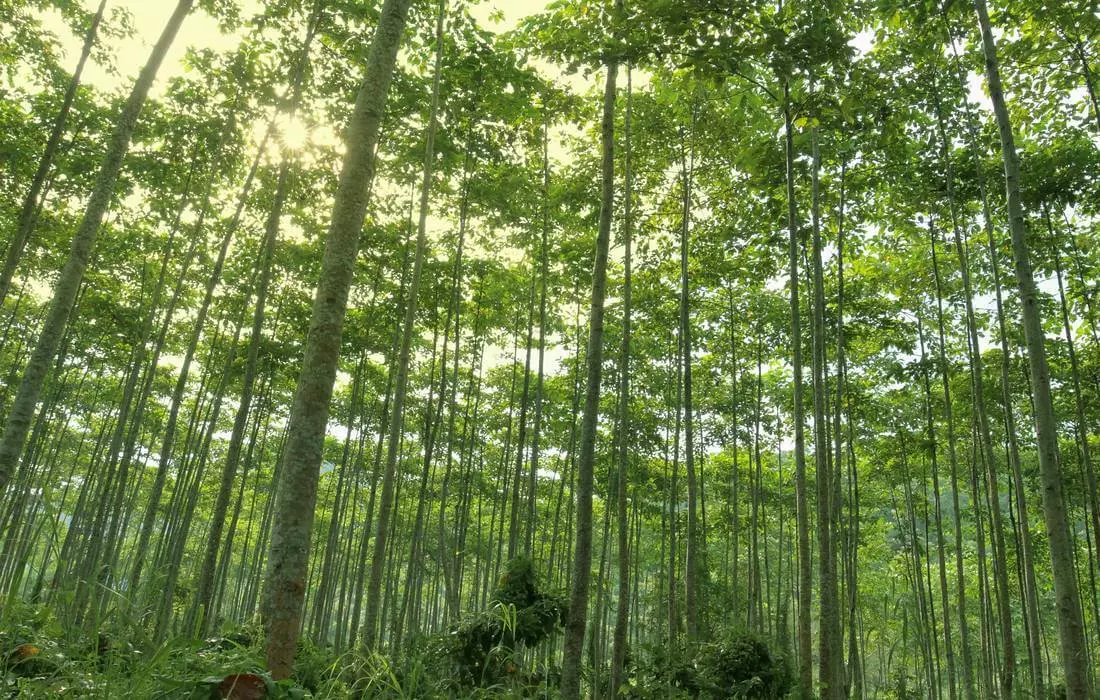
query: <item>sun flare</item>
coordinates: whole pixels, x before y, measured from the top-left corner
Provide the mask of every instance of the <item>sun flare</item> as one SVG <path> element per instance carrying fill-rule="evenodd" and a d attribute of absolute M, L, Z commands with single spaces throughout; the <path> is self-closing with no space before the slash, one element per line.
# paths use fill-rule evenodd
<path fill-rule="evenodd" d="M 312 128 L 297 116 L 285 115 L 280 115 L 277 122 L 279 140 L 285 149 L 299 152 L 312 143 Z"/>

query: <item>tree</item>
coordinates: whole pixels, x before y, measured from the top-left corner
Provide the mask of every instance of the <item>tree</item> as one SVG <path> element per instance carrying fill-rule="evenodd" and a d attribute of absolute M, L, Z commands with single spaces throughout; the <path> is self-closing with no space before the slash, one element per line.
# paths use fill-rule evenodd
<path fill-rule="evenodd" d="M 80 224 L 73 236 L 70 255 L 58 278 L 48 314 L 42 326 L 33 352 L 27 361 L 15 400 L 8 414 L 0 444 L 0 488 L 6 487 L 19 461 L 50 364 L 56 356 L 71 315 L 101 224 L 114 195 L 115 186 L 141 112 L 159 69 L 179 30 L 192 7 L 194 0 L 180 0 L 140 72 L 117 120 Z"/>
<path fill-rule="evenodd" d="M 601 127 L 601 173 L 600 210 L 596 241 L 589 318 L 589 334 L 586 356 L 586 386 L 580 430 L 580 451 L 577 462 L 576 511 L 576 532 L 570 588 L 569 609 L 566 625 L 561 687 L 562 697 L 568 700 L 580 699 L 581 659 L 586 626 L 592 553 L 592 506 L 596 439 L 603 357 L 604 309 L 611 227 L 614 201 L 614 123 L 618 61 L 614 56 L 607 61 Z"/>
<path fill-rule="evenodd" d="M 375 173 L 374 154 L 410 0 L 385 0 L 367 58 L 365 77 L 358 93 L 346 140 L 347 146 L 326 240 L 325 251 L 299 376 L 292 404 L 283 455 L 264 589 L 268 668 L 277 680 L 291 675 L 306 588 L 305 580 L 313 523 L 322 445 L 340 349 L 340 341 L 362 225 L 366 217 L 370 187 Z"/>
<path fill-rule="evenodd" d="M 1056 426 L 1051 395 L 1050 374 L 1046 356 L 1045 339 L 1027 237 L 1027 227 L 1020 194 L 1021 178 L 1012 125 L 1001 82 L 996 46 L 985 0 L 973 0 L 982 37 L 986 76 L 996 118 L 1004 167 L 1009 224 L 1035 408 L 1035 417 L 1045 522 L 1048 536 L 1058 610 L 1058 624 L 1062 661 L 1066 671 L 1066 689 L 1068 698 L 1085 698 L 1089 696 L 1089 676 L 1083 622 L 1063 490 L 1063 480 L 1059 463 Z"/>

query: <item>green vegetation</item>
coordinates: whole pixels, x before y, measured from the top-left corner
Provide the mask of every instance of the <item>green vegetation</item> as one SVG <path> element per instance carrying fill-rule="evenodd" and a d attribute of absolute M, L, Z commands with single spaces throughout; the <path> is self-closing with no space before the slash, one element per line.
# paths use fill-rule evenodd
<path fill-rule="evenodd" d="M 879 698 L 1087 700 L 1100 691 L 1100 13 L 1079 0 L 0 0 L 0 696 L 115 698 Z"/>

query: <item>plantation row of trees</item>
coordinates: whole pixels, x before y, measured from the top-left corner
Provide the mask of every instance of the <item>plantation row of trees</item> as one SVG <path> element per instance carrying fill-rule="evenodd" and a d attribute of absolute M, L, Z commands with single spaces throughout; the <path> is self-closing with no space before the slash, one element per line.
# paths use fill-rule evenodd
<path fill-rule="evenodd" d="M 464 674 L 427 680 L 413 695 L 462 694 L 455 682 L 564 697 L 776 697 L 791 687 L 799 697 L 1091 698 L 1100 666 L 1100 499 L 1094 462 L 1100 439 L 1100 104 L 1094 72 L 1100 45 L 1100 16 L 1078 1 L 557 0 L 505 32 L 468 0 L 175 0 L 142 65 L 124 65 L 112 47 L 134 30 L 123 0 L 0 2 L 0 240 L 6 253 L 0 284 L 0 629 L 32 605 L 47 606 L 65 637 L 125 638 L 145 652 L 262 621 L 267 670 L 275 681 L 292 677 L 303 642 L 409 669 L 449 633 Z M 173 41 L 196 13 L 208 15 L 232 41 L 188 48 L 182 69 L 164 78 Z M 127 77 L 120 93 L 81 79 L 88 63 Z M 506 646 L 506 665 L 485 660 Z"/>

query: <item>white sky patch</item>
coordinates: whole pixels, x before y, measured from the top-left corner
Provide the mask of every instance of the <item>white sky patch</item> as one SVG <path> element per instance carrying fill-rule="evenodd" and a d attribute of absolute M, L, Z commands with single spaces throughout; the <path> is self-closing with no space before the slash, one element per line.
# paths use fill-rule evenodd
<path fill-rule="evenodd" d="M 119 75 L 112 75 L 101 65 L 89 60 L 83 78 L 84 82 L 105 90 L 128 89 L 141 66 L 145 64 L 152 46 L 160 35 L 176 5 L 172 0 L 114 0 L 108 4 L 108 12 L 120 7 L 130 13 L 135 32 L 131 37 L 113 40 L 112 52 L 115 56 L 119 70 Z M 239 43 L 240 35 L 222 33 L 213 18 L 201 11 L 193 11 L 185 21 L 164 62 L 152 91 L 152 98 L 160 97 L 170 77 L 181 75 L 184 71 L 183 58 L 189 47 L 223 51 L 231 49 Z M 59 36 L 67 58 L 74 60 L 79 53 L 82 37 L 73 36 L 62 20 L 59 12 L 51 11 L 44 14 L 45 27 Z M 259 8 L 258 0 L 243 0 L 240 4 L 245 17 Z M 90 13 L 95 11 L 98 3 L 94 0 L 79 0 L 82 7 Z"/>
<path fill-rule="evenodd" d="M 108 5 L 108 13 L 117 8 L 125 9 L 131 16 L 135 35 L 114 42 L 112 47 L 119 69 L 119 75 L 112 75 L 102 66 L 90 60 L 84 74 L 84 81 L 103 90 L 126 90 L 132 83 L 137 71 L 145 63 L 152 46 L 163 30 L 176 4 L 173 0 L 111 0 Z M 160 97 L 169 79 L 184 72 L 183 59 L 188 48 L 211 49 L 220 52 L 229 50 L 237 46 L 241 37 L 240 33 L 222 33 L 214 19 L 204 12 L 196 9 L 187 17 L 162 66 L 151 97 Z M 495 0 L 470 7 L 471 15 L 484 27 L 497 32 L 511 31 L 526 17 L 546 9 L 547 0 Z M 43 12 L 44 27 L 58 36 L 67 58 L 74 61 L 79 53 L 82 37 L 73 36 L 57 10 Z M 260 0 L 238 0 L 242 15 L 246 18 L 257 12 L 261 6 Z M 96 11 L 98 0 L 77 0 L 88 13 Z"/>
<path fill-rule="evenodd" d="M 470 8 L 470 14 L 484 27 L 496 32 L 510 31 L 516 28 L 521 20 L 526 17 L 544 10 L 548 3 L 547 0 L 490 0 Z"/>
<path fill-rule="evenodd" d="M 863 56 L 870 52 L 874 45 L 874 29 L 869 27 L 854 35 L 848 44 L 855 49 L 858 55 Z"/>
<path fill-rule="evenodd" d="M 977 104 L 984 110 L 989 112 L 993 111 L 992 103 L 985 86 L 984 76 L 975 72 L 970 72 L 967 78 L 968 98 L 971 103 Z"/>

